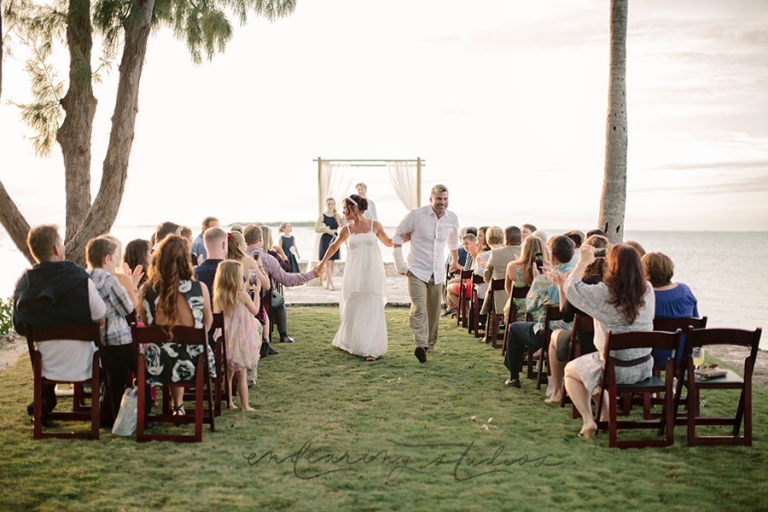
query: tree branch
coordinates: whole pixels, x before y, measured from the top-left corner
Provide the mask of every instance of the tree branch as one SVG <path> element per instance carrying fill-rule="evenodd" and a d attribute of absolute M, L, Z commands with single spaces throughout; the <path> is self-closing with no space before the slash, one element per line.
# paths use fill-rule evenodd
<path fill-rule="evenodd" d="M 23 254 L 28 261 L 32 264 L 36 263 L 32 255 L 27 246 L 26 239 L 30 227 L 14 202 L 8 194 L 2 182 L 0 182 L 0 222 L 8 233 L 16 246 Z"/>

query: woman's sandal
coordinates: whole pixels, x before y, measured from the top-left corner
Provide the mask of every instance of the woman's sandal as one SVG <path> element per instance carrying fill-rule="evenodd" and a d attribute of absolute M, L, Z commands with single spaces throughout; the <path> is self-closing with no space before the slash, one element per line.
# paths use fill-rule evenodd
<path fill-rule="evenodd" d="M 178 406 L 172 406 L 173 411 L 173 415 L 185 416 L 186 412 L 185 414 L 184 405 L 182 404 Z"/>

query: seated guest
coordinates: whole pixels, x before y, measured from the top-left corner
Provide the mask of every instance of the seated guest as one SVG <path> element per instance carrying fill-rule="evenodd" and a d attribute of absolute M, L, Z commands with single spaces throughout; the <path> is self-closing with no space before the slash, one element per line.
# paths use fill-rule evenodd
<path fill-rule="evenodd" d="M 571 230 L 563 235 L 571 239 L 574 244 L 574 255 L 571 263 L 575 265 L 578 261 L 579 255 L 579 250 L 581 246 L 585 239 L 584 233 L 578 230 Z"/>
<path fill-rule="evenodd" d="M 272 285 L 271 304 L 275 324 L 279 331 L 281 343 L 292 343 L 296 341 L 287 334 L 287 320 L 283 296 L 275 290 L 274 283 L 280 283 L 287 287 L 297 286 L 305 284 L 312 279 L 320 276 L 322 272 L 316 266 L 310 272 L 300 273 L 287 273 L 275 258 L 263 250 L 263 238 L 262 229 L 257 226 L 249 226 L 250 232 L 246 229 L 245 240 L 255 239 L 253 255 L 258 254 L 260 258 Z"/>
<path fill-rule="evenodd" d="M 586 233 L 586 237 L 589 238 L 590 236 L 597 235 L 602 236 L 608 238 L 607 234 L 601 229 L 597 228 L 592 230 L 591 230 Z"/>
<path fill-rule="evenodd" d="M 206 285 L 193 279 L 193 270 L 188 257 L 188 244 L 186 240 L 177 235 L 167 235 L 156 247 L 148 273 L 148 279 L 141 291 L 141 301 L 138 311 L 139 318 L 146 325 L 157 325 L 166 328 L 178 326 L 186 326 L 209 331 L 213 321 L 209 291 Z M 152 386 L 164 385 L 195 378 L 196 360 L 205 349 L 202 345 L 186 345 L 170 342 L 160 346 L 156 344 L 147 344 L 145 359 L 147 370 L 147 383 Z M 173 400 L 173 414 L 184 415 L 183 398 L 183 387 L 174 386 L 170 389 Z M 216 367 L 213 351 L 208 351 L 208 364 L 212 374 Z"/>
<path fill-rule="evenodd" d="M 219 220 L 214 217 L 210 216 L 203 219 L 202 224 L 201 231 L 192 242 L 191 251 L 195 258 L 196 259 L 202 255 L 203 260 L 208 257 L 204 244 L 203 236 L 206 230 L 213 227 L 219 227 Z"/>
<path fill-rule="evenodd" d="M 487 242 L 486 235 L 489 226 L 482 226 L 477 229 L 477 239 L 478 245 L 480 249 L 480 253 L 492 250 L 491 249 Z"/>
<path fill-rule="evenodd" d="M 527 223 L 526 224 L 522 224 L 521 229 L 521 237 L 523 241 L 533 234 L 533 233 L 537 231 L 537 227 L 531 224 Z"/>
<path fill-rule="evenodd" d="M 635 241 L 626 241 L 625 244 L 630 246 L 634 248 L 639 254 L 641 258 L 646 254 L 646 253 L 642 245 Z"/>
<path fill-rule="evenodd" d="M 625 244 L 615 244 L 609 249 L 606 257 L 607 269 L 603 282 L 592 285 L 582 282 L 585 270 L 595 261 L 595 248 L 589 245 L 582 245 L 579 262 L 565 281 L 564 292 L 569 302 L 593 318 L 595 327 L 594 342 L 597 352 L 582 356 L 568 363 L 565 368 L 565 388 L 584 421 L 579 437 L 593 437 L 598 427 L 592 415 L 590 400 L 600 388 L 604 364 L 602 357 L 605 346 L 607 332 L 619 333 L 652 330 L 655 300 L 651 285 L 646 281 L 641 261 L 636 250 Z M 610 355 L 616 362 L 616 384 L 632 384 L 651 377 L 653 362 L 650 348 L 634 348 L 625 350 L 612 351 Z M 605 408 L 600 414 L 604 419 L 607 414 L 607 400 L 603 400 Z"/>
<path fill-rule="evenodd" d="M 128 243 L 125 248 L 123 256 L 123 274 L 132 274 L 141 273 L 141 278 L 137 284 L 140 286 L 146 281 L 146 272 L 149 267 L 149 263 L 151 256 L 152 243 L 148 240 L 136 239 Z"/>
<path fill-rule="evenodd" d="M 279 245 L 275 245 L 273 240 L 271 228 L 263 224 L 260 229 L 262 229 L 263 245 L 264 250 L 278 261 L 285 272 L 292 272 L 291 264 L 287 256 L 283 250 Z"/>
<path fill-rule="evenodd" d="M 682 318 L 699 317 L 696 298 L 688 286 L 682 283 L 675 283 L 671 282 L 674 272 L 674 264 L 668 256 L 658 252 L 652 252 L 644 254 L 642 261 L 646 277 L 653 287 L 655 298 L 655 318 Z M 653 349 L 654 366 L 664 366 L 672 351 Z M 682 357 L 682 346 L 685 339 L 681 339 L 681 344 L 676 357 L 678 365 Z"/>
<path fill-rule="evenodd" d="M 110 395 L 104 398 L 109 406 L 113 422 L 117 415 L 124 390 L 130 385 L 130 377 L 135 368 L 135 358 L 130 327 L 125 317 L 133 312 L 137 303 L 137 282 L 144 274 L 136 274 L 136 281 L 122 273 L 119 278 L 115 275 L 121 258 L 120 244 L 114 238 L 107 236 L 100 236 L 89 241 L 86 246 L 86 258 L 88 263 L 90 276 L 106 306 L 105 323 L 101 326 L 102 350 L 101 358 L 110 386 Z"/>
<path fill-rule="evenodd" d="M 548 355 L 548 363 L 551 375 L 551 385 L 552 393 L 545 401 L 549 403 L 560 403 L 562 397 L 563 387 L 564 369 L 568 359 L 572 328 L 567 329 L 558 329 L 552 332 Z M 572 323 L 576 315 L 587 316 L 582 312 L 568 301 L 563 289 L 564 281 L 564 276 L 557 272 L 550 272 L 547 277 L 558 287 L 560 304 L 561 320 Z M 607 268 L 605 258 L 596 258 L 596 260 L 585 269 L 582 281 L 587 284 L 596 284 L 602 281 Z M 582 355 L 595 352 L 593 341 L 593 332 L 580 332 L 578 340 Z M 598 248 L 606 249 L 609 245 L 608 239 L 598 235 L 592 235 L 583 244 Z"/>
<path fill-rule="evenodd" d="M 467 233 L 462 238 L 462 244 L 465 251 L 465 262 L 463 266 L 463 270 L 467 271 L 472 269 L 472 264 L 479 251 L 479 248 L 475 234 Z M 442 316 L 447 316 L 451 314 L 455 315 L 459 300 L 459 294 L 461 285 L 457 278 L 456 282 L 449 282 L 446 292 L 448 306 L 446 312 Z M 465 298 L 471 297 L 471 289 L 472 287 L 471 280 L 465 280 L 465 285 L 464 290 Z"/>
<path fill-rule="evenodd" d="M 106 307 L 95 286 L 84 269 L 69 261 L 65 261 L 65 249 L 56 225 L 42 225 L 31 229 L 27 237 L 27 245 L 36 262 L 34 266 L 23 273 L 18 280 L 14 289 L 12 318 L 15 331 L 24 336 L 24 324 L 37 328 L 58 327 L 73 324 L 87 324 L 102 320 L 106 312 Z M 75 340 L 60 340 L 40 344 L 38 348 L 41 354 L 44 377 L 51 380 L 80 381 L 89 379 L 92 374 L 92 361 L 96 346 Z M 56 404 L 55 385 L 45 385 L 42 391 L 44 413 L 52 411 Z M 31 405 L 27 413 L 32 414 Z"/>
<path fill-rule="evenodd" d="M 484 232 L 484 238 L 488 251 L 480 251 L 475 259 L 473 271 L 475 275 L 483 276 L 488 261 L 491 255 L 491 250 L 503 247 L 504 234 L 501 228 L 497 226 L 490 226 Z M 477 285 L 477 295 L 480 307 L 482 308 L 486 297 L 488 293 L 489 286 L 486 281 Z M 479 320 L 480 329 L 485 325 L 487 314 L 481 312 Z M 483 342 L 488 341 L 484 337 Z"/>
<path fill-rule="evenodd" d="M 218 227 L 213 227 L 206 230 L 203 235 L 205 250 L 207 257 L 204 261 L 194 268 L 195 278 L 205 284 L 211 291 L 213 286 L 217 268 L 220 262 L 226 258 L 228 251 L 228 235 L 224 230 Z"/>
<path fill-rule="evenodd" d="M 171 235 L 180 235 L 181 231 L 181 226 L 172 222 L 162 222 L 156 229 L 154 235 L 154 246 L 160 243 L 166 236 Z"/>
<path fill-rule="evenodd" d="M 512 261 L 517 259 L 520 255 L 521 243 L 521 229 L 515 226 L 509 226 L 504 230 L 505 245 L 499 248 L 493 249 L 490 253 L 488 260 L 483 272 L 483 278 L 485 282 L 490 284 L 492 280 L 500 280 L 505 278 L 507 265 Z M 509 298 L 509 293 L 504 290 L 500 290 L 493 292 L 489 290 L 483 305 L 482 314 L 494 313 L 499 315 L 503 314 L 504 307 Z M 494 311 L 490 311 L 490 301 L 488 300 L 490 293 L 494 294 L 493 301 L 494 307 Z M 486 343 L 491 339 L 486 336 Z"/>
<path fill-rule="evenodd" d="M 551 305 L 556 306 L 560 303 L 557 286 L 550 281 L 546 274 L 541 274 L 536 265 L 533 266 L 534 279 L 526 299 L 526 311 L 532 314 L 534 322 L 517 322 L 509 325 L 507 340 L 507 350 L 504 363 L 510 372 L 510 376 L 505 383 L 507 386 L 520 388 L 519 372 L 522 364 L 526 347 L 541 348 L 545 328 L 546 308 Z M 555 236 L 551 241 L 552 251 L 551 260 L 554 269 L 566 274 L 573 268 L 570 263 L 572 257 L 573 247 L 571 240 L 563 236 Z M 552 331 L 557 329 L 568 328 L 568 324 L 561 320 L 551 321 L 549 326 Z"/>
<path fill-rule="evenodd" d="M 523 243 L 521 256 L 517 259 L 508 263 L 505 274 L 505 289 L 508 295 L 512 295 L 512 287 L 522 287 L 531 286 L 533 281 L 534 273 L 533 269 L 537 252 L 541 255 L 542 261 L 542 266 L 550 266 L 548 252 L 544 242 L 539 237 L 527 237 Z M 518 321 L 524 321 L 526 316 L 526 298 L 513 299 L 517 312 L 517 317 Z M 505 314 L 509 313 L 510 301 L 509 297 L 504 307 Z"/>

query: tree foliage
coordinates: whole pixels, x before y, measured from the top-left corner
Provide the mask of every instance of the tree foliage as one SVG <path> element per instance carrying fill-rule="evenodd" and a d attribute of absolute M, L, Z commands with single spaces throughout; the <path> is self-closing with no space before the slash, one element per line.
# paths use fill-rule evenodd
<path fill-rule="evenodd" d="M 124 190 L 137 112 L 139 84 L 150 31 L 169 27 L 177 38 L 185 42 L 193 61 L 198 63 L 224 51 L 233 34 L 230 17 L 234 16 L 243 25 L 251 13 L 273 21 L 294 11 L 296 0 L 94 0 L 55 0 L 51 3 L 43 0 L 8 0 L 4 3 L 0 25 L 5 22 L 11 42 L 27 47 L 30 56 L 25 65 L 31 81 L 32 103 L 17 103 L 23 121 L 34 130 L 33 145 L 36 155 L 48 155 L 58 143 L 64 159 L 66 198 L 66 249 L 69 257 L 82 264 L 84 258 L 83 248 L 89 239 L 109 231 L 117 215 Z M 97 102 L 93 94 L 93 84 L 100 80 L 100 73 L 109 72 L 119 53 L 117 94 L 113 112 L 109 143 L 103 163 L 101 185 L 93 203 L 90 195 L 91 137 Z M 19 249 L 32 261 L 25 242 L 28 224 L 0 181 L 0 220 Z M 68 80 L 61 79 L 50 63 L 51 52 L 60 47 L 66 48 L 69 55 Z M 94 67 L 92 54 L 95 38 L 101 51 Z M 8 54 L 8 44 L 1 48 Z"/>

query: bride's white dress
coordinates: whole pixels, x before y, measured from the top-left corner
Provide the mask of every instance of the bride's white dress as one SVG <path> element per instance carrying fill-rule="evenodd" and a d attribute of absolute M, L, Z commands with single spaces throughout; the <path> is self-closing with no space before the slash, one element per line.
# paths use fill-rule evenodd
<path fill-rule="evenodd" d="M 377 238 L 374 231 L 363 233 L 351 233 L 348 242 L 347 260 L 345 264 L 340 303 L 341 322 L 332 344 L 352 354 L 364 357 L 371 356 L 377 358 L 386 353 L 388 342 L 388 337 L 384 311 L 386 303 L 386 284 L 384 267 Z"/>

